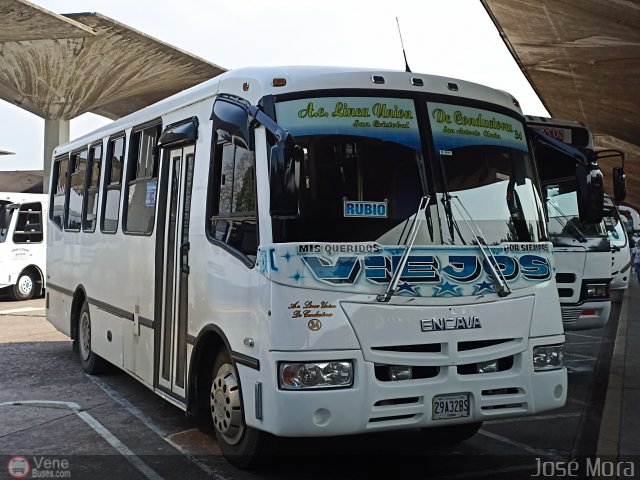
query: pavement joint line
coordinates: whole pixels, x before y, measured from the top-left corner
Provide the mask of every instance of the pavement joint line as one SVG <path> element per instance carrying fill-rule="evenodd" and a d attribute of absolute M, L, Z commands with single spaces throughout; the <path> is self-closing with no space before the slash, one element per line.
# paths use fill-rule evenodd
<path fill-rule="evenodd" d="M 7 310 L 0 310 L 0 315 L 6 315 L 18 313 L 23 313 L 39 311 L 43 311 L 46 309 L 43 307 L 20 307 L 22 308 L 18 308 Z"/>
<path fill-rule="evenodd" d="M 218 472 L 208 466 L 191 454 L 181 446 L 169 438 L 169 434 L 148 416 L 126 398 L 101 379 L 91 375 L 85 374 L 87 378 L 100 388 L 112 399 L 165 441 L 175 448 L 183 455 L 210 476 L 222 480 L 226 480 L 226 478 Z"/>
<path fill-rule="evenodd" d="M 589 338 L 597 340 L 598 338 L 597 336 L 580 333 L 570 332 L 571 331 L 567 332 L 565 330 L 565 335 L 573 335 L 582 337 Z"/>
<path fill-rule="evenodd" d="M 150 480 L 163 480 L 163 478 L 152 469 L 137 456 L 98 421 L 93 417 L 78 404 L 73 402 L 42 400 L 25 400 L 21 401 L 5 402 L 0 403 L 0 406 L 5 405 L 17 406 L 28 405 L 63 405 L 67 407 L 88 425 L 116 450 L 144 476 Z"/>
<path fill-rule="evenodd" d="M 594 357 L 586 355 L 575 353 L 565 353 L 565 355 L 580 357 L 585 359 L 596 360 L 597 360 L 597 357 Z"/>
<path fill-rule="evenodd" d="M 547 457 L 558 461 L 562 461 L 563 459 L 551 451 L 547 450 L 540 450 L 523 443 L 508 438 L 488 431 L 481 428 L 478 433 L 493 439 L 512 446 L 523 449 L 528 452 L 537 455 L 541 457 Z"/>
<path fill-rule="evenodd" d="M 624 381 L 627 325 L 629 310 L 629 288 L 625 292 L 621 309 L 613 354 L 611 362 L 604 407 L 603 409 L 596 453 L 597 457 L 608 456 L 619 457 L 622 414 L 623 390 Z"/>
<path fill-rule="evenodd" d="M 476 478 L 483 477 L 489 475 L 493 476 L 504 473 L 512 473 L 522 471 L 534 470 L 537 468 L 535 465 L 529 466 L 522 465 L 518 466 L 505 467 L 496 469 L 489 469 L 471 472 L 466 472 L 455 474 L 443 476 L 439 476 L 438 478 L 444 480 L 453 480 L 469 478 Z"/>

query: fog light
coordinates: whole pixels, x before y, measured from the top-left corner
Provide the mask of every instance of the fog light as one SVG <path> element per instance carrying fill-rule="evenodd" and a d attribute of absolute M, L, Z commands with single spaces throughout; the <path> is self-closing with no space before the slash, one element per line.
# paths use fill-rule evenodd
<path fill-rule="evenodd" d="M 324 388 L 341 388 L 350 387 L 353 383 L 353 371 L 352 362 L 348 361 L 335 361 L 331 362 L 309 362 L 301 363 L 279 362 L 279 384 L 280 388 L 288 390 L 321 389 Z"/>
<path fill-rule="evenodd" d="M 586 296 L 596 298 L 603 298 L 608 296 L 608 291 L 607 284 L 586 284 L 585 288 Z"/>
<path fill-rule="evenodd" d="M 563 345 L 554 345 L 550 346 L 538 346 L 533 348 L 533 359 L 534 371 L 542 371 L 559 369 L 564 366 L 563 359 Z"/>
<path fill-rule="evenodd" d="M 391 381 L 408 380 L 412 379 L 412 367 L 408 366 L 390 365 L 389 368 L 389 378 Z"/>
<path fill-rule="evenodd" d="M 497 372 L 498 370 L 498 362 L 497 360 L 493 360 L 491 361 L 483 362 L 479 362 L 477 365 L 477 372 L 480 373 L 490 373 Z"/>

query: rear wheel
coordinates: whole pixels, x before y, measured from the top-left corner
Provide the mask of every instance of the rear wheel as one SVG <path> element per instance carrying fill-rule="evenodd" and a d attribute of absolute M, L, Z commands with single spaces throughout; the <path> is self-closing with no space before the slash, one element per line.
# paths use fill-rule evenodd
<path fill-rule="evenodd" d="M 482 425 L 482 422 L 478 422 L 474 423 L 462 424 L 439 427 L 420 429 L 425 438 L 430 443 L 441 445 L 452 445 L 460 443 L 474 436 L 478 432 Z"/>
<path fill-rule="evenodd" d="M 94 375 L 105 371 L 108 365 L 106 361 L 92 351 L 91 340 L 91 322 L 88 303 L 84 300 L 78 321 L 77 338 L 81 366 L 86 373 Z"/>
<path fill-rule="evenodd" d="M 32 274 L 28 271 L 23 271 L 18 277 L 16 284 L 13 285 L 11 292 L 13 298 L 18 301 L 27 300 L 33 298 L 36 288 L 36 283 L 34 278 Z"/>
<path fill-rule="evenodd" d="M 223 352 L 218 355 L 212 369 L 209 400 L 210 413 L 216 437 L 223 455 L 231 463 L 241 468 L 249 468 L 257 465 L 265 453 L 266 433 L 247 426 L 245 422 L 242 402 L 241 389 L 237 373 L 227 352 Z"/>

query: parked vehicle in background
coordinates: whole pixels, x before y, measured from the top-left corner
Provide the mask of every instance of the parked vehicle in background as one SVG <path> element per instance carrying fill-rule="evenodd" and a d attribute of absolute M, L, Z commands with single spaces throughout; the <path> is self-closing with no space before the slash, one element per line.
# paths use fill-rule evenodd
<path fill-rule="evenodd" d="M 623 217 L 625 223 L 625 227 L 629 238 L 637 237 L 640 233 L 640 214 L 633 208 L 629 206 L 625 205 L 619 205 L 617 206 L 619 214 Z"/>
<path fill-rule="evenodd" d="M 8 291 L 15 300 L 25 300 L 41 295 L 45 286 L 46 257 L 44 237 L 46 230 L 46 220 L 48 201 L 47 195 L 39 194 L 13 193 L 0 192 L 0 289 Z"/>
<path fill-rule="evenodd" d="M 585 126 L 577 122 L 560 120 L 552 118 L 527 116 L 527 125 L 532 132 L 535 159 L 541 179 L 548 218 L 549 235 L 554 247 L 554 254 L 557 266 L 556 277 L 565 329 L 572 330 L 599 328 L 608 322 L 611 305 L 609 290 L 611 279 L 611 246 L 602 220 L 603 196 L 602 175 L 596 164 L 591 133 Z M 585 221 L 580 218 L 580 194 L 576 170 L 587 169 L 594 173 L 594 181 L 599 183 L 600 195 L 590 200 L 600 208 L 600 214 Z"/>
<path fill-rule="evenodd" d="M 417 428 L 438 442 L 456 442 L 472 436 L 485 420 L 534 414 L 564 406 L 568 376 L 563 361 L 564 334 L 540 189 L 521 110 L 513 96 L 487 87 L 455 79 L 405 72 L 309 67 L 236 69 L 125 117 L 54 150 L 49 221 L 47 319 L 76 342 L 84 371 L 96 374 L 105 360 L 121 368 L 182 410 L 209 418 L 224 455 L 239 466 L 249 466 L 275 436 L 329 436 Z M 585 198 L 593 197 L 590 171 L 578 171 Z M 592 215 L 588 202 L 581 202 L 581 214 Z"/>
<path fill-rule="evenodd" d="M 628 286 L 633 260 L 629 246 L 629 239 L 626 228 L 626 223 L 625 218 L 621 216 L 615 203 L 609 195 L 605 195 L 604 202 L 603 221 L 610 241 L 612 254 L 612 281 L 610 285 L 610 289 L 626 289 Z"/>

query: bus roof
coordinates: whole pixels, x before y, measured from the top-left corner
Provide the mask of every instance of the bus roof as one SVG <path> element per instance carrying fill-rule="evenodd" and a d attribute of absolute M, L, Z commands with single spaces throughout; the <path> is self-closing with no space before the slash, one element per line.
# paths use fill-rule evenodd
<path fill-rule="evenodd" d="M 54 156 L 81 146 L 91 141 L 121 132 L 178 109 L 214 96 L 219 92 L 239 95 L 255 105 L 263 96 L 271 94 L 275 95 L 294 92 L 352 88 L 365 88 L 373 90 L 390 91 L 424 92 L 482 100 L 496 104 L 522 114 L 517 100 L 506 92 L 472 82 L 446 77 L 401 71 L 345 67 L 285 66 L 281 67 L 251 67 L 232 70 L 167 98 L 122 118 L 57 148 L 53 152 Z M 277 78 L 286 80 L 285 86 L 274 86 L 272 81 Z M 374 83 L 373 76 L 383 77 L 383 83 Z M 411 79 L 418 79 L 422 81 L 421 85 Z"/>

